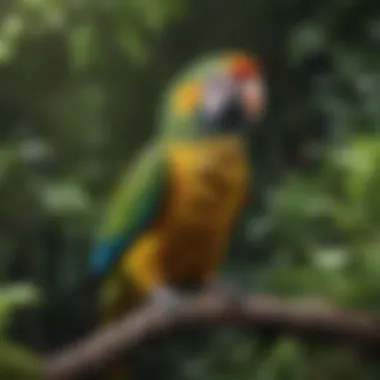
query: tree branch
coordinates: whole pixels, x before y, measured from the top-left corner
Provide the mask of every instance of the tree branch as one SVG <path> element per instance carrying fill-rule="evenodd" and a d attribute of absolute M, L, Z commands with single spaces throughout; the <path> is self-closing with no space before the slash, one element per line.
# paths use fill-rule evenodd
<path fill-rule="evenodd" d="M 315 340 L 323 339 L 334 344 L 344 344 L 348 343 L 377 350 L 380 349 L 380 317 L 356 311 L 333 308 L 320 302 L 310 302 L 301 301 L 293 302 L 280 300 L 276 297 L 263 295 L 255 295 L 244 298 L 241 308 L 226 301 L 226 297 L 204 296 L 186 301 L 175 313 L 151 306 L 147 306 L 128 315 L 120 321 L 98 331 L 91 336 L 69 347 L 47 359 L 45 367 L 45 374 L 47 379 L 58 380 L 74 379 L 97 370 L 103 368 L 118 356 L 133 348 L 149 336 L 178 328 L 189 326 L 212 326 L 224 324 L 241 324 L 253 327 L 259 331 L 277 333 L 289 333 Z"/>

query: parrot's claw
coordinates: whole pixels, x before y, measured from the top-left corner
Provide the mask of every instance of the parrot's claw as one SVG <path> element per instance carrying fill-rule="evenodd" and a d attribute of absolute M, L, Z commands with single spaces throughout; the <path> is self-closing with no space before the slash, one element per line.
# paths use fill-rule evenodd
<path fill-rule="evenodd" d="M 245 293 L 234 283 L 222 281 L 215 281 L 207 288 L 207 293 L 225 297 L 227 302 L 240 308 L 241 304 L 242 297 Z"/>
<path fill-rule="evenodd" d="M 153 304 L 157 305 L 158 307 L 163 308 L 167 311 L 178 313 L 182 305 L 183 301 L 179 293 L 173 289 L 169 287 L 165 286 L 161 286 L 156 289 L 152 294 L 151 300 Z"/>

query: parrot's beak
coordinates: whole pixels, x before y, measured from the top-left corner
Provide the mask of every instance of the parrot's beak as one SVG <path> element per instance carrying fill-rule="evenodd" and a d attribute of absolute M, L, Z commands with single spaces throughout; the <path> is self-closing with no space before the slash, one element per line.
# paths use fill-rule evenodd
<path fill-rule="evenodd" d="M 257 121 L 263 118 L 266 107 L 266 91 L 265 86 L 262 80 L 255 78 L 251 78 L 244 81 L 241 85 L 241 100 L 244 111 L 248 120 L 253 121 Z"/>

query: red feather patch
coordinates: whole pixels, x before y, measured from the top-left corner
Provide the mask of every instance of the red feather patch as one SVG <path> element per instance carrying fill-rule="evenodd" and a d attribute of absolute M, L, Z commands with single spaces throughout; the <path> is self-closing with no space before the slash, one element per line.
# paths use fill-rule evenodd
<path fill-rule="evenodd" d="M 260 71 L 260 66 L 257 60 L 247 55 L 244 55 L 232 58 L 231 63 L 231 67 L 233 74 L 236 79 L 240 81 L 258 75 Z"/>

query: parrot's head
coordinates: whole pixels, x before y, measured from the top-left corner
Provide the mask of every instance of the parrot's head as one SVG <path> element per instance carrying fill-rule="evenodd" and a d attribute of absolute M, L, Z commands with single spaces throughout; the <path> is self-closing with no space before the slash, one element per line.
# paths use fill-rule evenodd
<path fill-rule="evenodd" d="M 165 98 L 162 112 L 160 132 L 169 137 L 190 137 L 226 134 L 242 134 L 253 124 L 262 118 L 266 105 L 267 98 L 265 85 L 260 65 L 256 58 L 244 52 L 224 52 L 199 59 L 194 62 L 175 79 Z"/>

